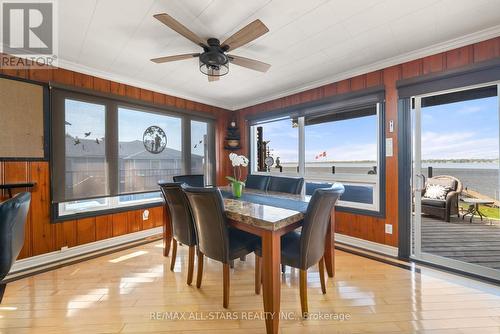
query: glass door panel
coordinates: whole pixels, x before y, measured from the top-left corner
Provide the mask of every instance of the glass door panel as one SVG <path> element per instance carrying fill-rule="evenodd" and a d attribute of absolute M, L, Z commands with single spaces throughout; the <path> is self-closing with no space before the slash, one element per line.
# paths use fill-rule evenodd
<path fill-rule="evenodd" d="M 499 158 L 500 138 L 498 84 L 415 97 L 413 101 L 412 123 L 413 127 L 413 204 L 413 256 L 418 259 L 483 276 L 500 278 L 500 243 Z"/>

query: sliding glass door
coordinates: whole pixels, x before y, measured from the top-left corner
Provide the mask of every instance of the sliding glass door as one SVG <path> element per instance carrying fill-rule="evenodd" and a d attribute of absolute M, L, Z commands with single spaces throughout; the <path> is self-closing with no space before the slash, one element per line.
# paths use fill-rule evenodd
<path fill-rule="evenodd" d="M 493 83 L 463 89 L 416 96 L 412 99 L 413 150 L 412 201 L 412 250 L 414 258 L 470 273 L 493 278 L 500 279 L 500 194 L 499 178 L 500 126 L 499 83 Z"/>

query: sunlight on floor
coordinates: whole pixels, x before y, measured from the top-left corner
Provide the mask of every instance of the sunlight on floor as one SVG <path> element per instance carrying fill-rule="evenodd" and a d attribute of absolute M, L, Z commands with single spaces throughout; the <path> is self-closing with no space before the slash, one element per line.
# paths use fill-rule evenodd
<path fill-rule="evenodd" d="M 0 311 L 14 311 L 18 309 L 17 307 L 3 306 L 4 307 L 0 306 Z"/>
<path fill-rule="evenodd" d="M 149 253 L 146 251 L 138 251 L 136 252 L 135 252 L 125 255 L 119 257 L 111 260 L 108 261 L 112 263 L 117 263 L 133 258 Z"/>
<path fill-rule="evenodd" d="M 67 305 L 67 309 L 66 316 L 71 317 L 75 315 L 80 309 L 85 308 L 90 308 L 94 304 L 99 301 L 102 297 L 102 295 L 106 295 L 110 292 L 108 288 L 102 289 L 94 289 L 90 291 L 84 295 L 78 296 L 74 299 L 68 301 Z"/>

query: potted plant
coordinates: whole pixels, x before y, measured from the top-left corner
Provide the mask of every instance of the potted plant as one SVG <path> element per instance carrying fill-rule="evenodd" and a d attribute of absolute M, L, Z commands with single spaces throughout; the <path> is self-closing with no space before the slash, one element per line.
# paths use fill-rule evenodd
<path fill-rule="evenodd" d="M 242 155 L 238 155 L 234 153 L 230 153 L 229 158 L 232 164 L 233 168 L 233 176 L 225 176 L 231 182 L 232 192 L 233 196 L 238 198 L 241 197 L 245 183 L 241 179 L 242 174 L 241 167 L 247 167 L 249 161 L 246 157 Z"/>

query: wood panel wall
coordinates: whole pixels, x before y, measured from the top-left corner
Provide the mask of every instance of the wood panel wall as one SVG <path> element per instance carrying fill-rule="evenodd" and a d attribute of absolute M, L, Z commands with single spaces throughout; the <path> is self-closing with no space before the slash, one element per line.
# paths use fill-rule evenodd
<path fill-rule="evenodd" d="M 242 109 L 237 111 L 239 125 L 243 130 L 246 125 L 244 121 L 246 116 L 274 110 L 312 101 L 335 95 L 359 90 L 384 84 L 386 92 L 386 138 L 393 138 L 394 152 L 393 157 L 386 157 L 386 219 L 380 219 L 367 216 L 336 212 L 336 232 L 363 239 L 392 246 L 398 246 L 398 166 L 397 109 L 398 95 L 396 87 L 396 80 L 421 76 L 432 73 L 440 72 L 495 58 L 500 56 L 500 37 L 445 52 L 358 76 L 312 89 Z M 246 131 L 242 131 L 242 149 L 240 154 L 248 154 L 248 140 Z M 385 234 L 385 223 L 393 224 L 393 234 Z M 389 134 L 388 127 L 389 120 L 394 120 L 394 132 Z"/>
<path fill-rule="evenodd" d="M 162 206 L 148 209 L 150 213 L 149 220 L 142 220 L 143 209 L 70 221 L 54 224 L 50 220 L 50 180 L 49 175 L 50 167 L 48 161 L 0 161 L 0 183 L 7 183 L 32 181 L 38 183 L 32 191 L 32 199 L 26 231 L 25 244 L 19 258 L 24 258 L 59 250 L 63 247 L 70 247 L 155 227 L 161 226 L 166 215 Z M 224 109 L 140 88 L 60 68 L 42 69 L 0 69 L 1 74 L 45 83 L 52 82 L 84 88 L 101 92 L 114 94 L 154 103 L 163 106 L 168 106 L 205 113 L 216 116 L 216 161 L 220 161 L 216 167 L 217 183 L 224 182 L 226 160 L 223 141 L 228 120 L 228 112 Z M 0 199 L 6 198 L 7 192 L 0 192 Z"/>

